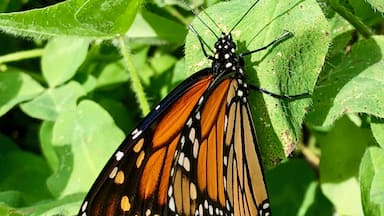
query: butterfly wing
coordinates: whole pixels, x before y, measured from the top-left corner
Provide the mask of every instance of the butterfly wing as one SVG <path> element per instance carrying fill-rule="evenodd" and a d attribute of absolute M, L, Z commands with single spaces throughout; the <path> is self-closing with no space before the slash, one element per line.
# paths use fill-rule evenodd
<path fill-rule="evenodd" d="M 192 111 L 189 122 L 185 127 L 181 136 L 181 152 L 176 160 L 175 169 L 172 173 L 173 177 L 168 194 L 170 210 L 180 215 L 271 215 L 267 193 L 262 170 L 258 155 L 256 136 L 246 94 L 246 85 L 239 85 L 243 80 L 226 79 L 203 95 L 203 103 Z"/>
<path fill-rule="evenodd" d="M 166 202 L 164 189 L 167 189 L 172 159 L 178 144 L 177 139 L 181 129 L 184 125 L 188 115 L 194 107 L 200 97 L 206 90 L 212 80 L 212 76 L 207 68 L 193 75 L 182 83 L 165 98 L 139 125 L 124 141 L 116 151 L 102 171 L 88 193 L 79 211 L 78 215 L 133 215 L 137 214 L 142 215 L 143 210 L 152 209 L 155 211 L 162 212 Z"/>
<path fill-rule="evenodd" d="M 155 108 L 143 122 L 124 142 L 118 149 L 98 178 L 86 198 L 78 215 L 232 215 L 267 215 L 270 211 L 263 175 L 258 156 L 256 138 L 252 119 L 246 96 L 247 90 L 241 79 L 234 79 L 229 77 L 224 79 L 213 79 L 210 72 L 203 70 L 185 81 L 160 103 L 159 107 Z"/>

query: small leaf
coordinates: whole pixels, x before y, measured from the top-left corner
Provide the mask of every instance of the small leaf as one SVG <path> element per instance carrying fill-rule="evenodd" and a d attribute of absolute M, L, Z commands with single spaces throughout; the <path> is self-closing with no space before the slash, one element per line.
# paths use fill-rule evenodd
<path fill-rule="evenodd" d="M 48 83 L 50 87 L 54 87 L 63 83 L 67 81 L 74 76 L 77 70 L 85 59 L 87 54 L 89 43 L 90 41 L 87 39 L 83 39 L 75 37 L 59 37 L 51 40 L 44 49 L 44 53 L 42 57 L 42 69 L 43 75 Z"/>
<path fill-rule="evenodd" d="M 384 13 L 384 2 L 381 0 L 366 0 L 366 2 L 367 2 L 375 9 L 381 12 L 382 13 Z"/>
<path fill-rule="evenodd" d="M 141 0 L 110 0 L 106 1 L 100 0 L 93 1 L 77 0 L 68 0 L 48 7 L 20 12 L 8 13 L 0 14 L 0 30 L 17 35 L 41 38 L 45 38 L 53 36 L 76 36 L 98 38 L 112 38 L 119 34 L 124 33 L 129 27 L 141 3 Z"/>
<path fill-rule="evenodd" d="M 75 16 L 76 19 L 81 23 L 91 29 L 96 29 L 101 32 L 109 34 L 113 33 L 118 34 L 124 34 L 128 30 L 131 25 L 142 2 L 142 0 L 94 0 L 92 1 L 87 1 L 80 7 Z"/>
<path fill-rule="evenodd" d="M 299 216 L 306 215 L 332 215 L 333 207 L 321 192 L 317 179 L 313 170 L 306 161 L 296 159 L 294 160 L 289 160 L 275 168 L 266 172 L 266 180 L 270 197 L 271 206 L 274 215 L 295 215 Z"/>
<path fill-rule="evenodd" d="M 12 150 L 4 153 L 0 152 L 0 169 L 0 186 L 2 193 L 0 203 L 7 201 L 16 206 L 23 206 L 30 205 L 41 200 L 52 198 L 45 184 L 45 182 L 50 173 L 49 167 L 43 159 L 35 154 L 20 150 Z M 14 197 L 4 197 L 4 193 L 9 193 L 9 195 Z M 6 143 L 0 143 L 3 145 Z M 16 145 L 13 142 L 12 145 Z"/>
<path fill-rule="evenodd" d="M 21 108 L 24 112 L 33 117 L 39 119 L 51 121 L 55 121 L 58 115 L 62 112 L 75 109 L 76 105 L 78 99 L 85 94 L 83 89 L 76 81 L 72 81 L 67 84 L 57 88 L 53 89 L 48 89 L 42 94 L 30 101 L 25 103 L 21 104 Z"/>
<path fill-rule="evenodd" d="M 60 199 L 54 199 L 42 201 L 31 206 L 26 207 L 24 208 L 20 208 L 13 210 L 12 211 L 12 216 L 17 216 L 13 214 L 13 212 L 22 214 L 20 215 L 22 216 L 26 216 L 24 215 L 32 216 L 36 216 L 47 215 L 51 216 L 55 215 L 59 216 L 75 215 L 78 213 L 79 207 L 83 198 L 83 194 L 74 194 L 76 195 L 72 195 L 64 197 Z"/>
<path fill-rule="evenodd" d="M 129 76 L 127 72 L 124 67 L 123 63 L 121 61 L 117 61 L 107 65 L 100 71 L 98 76 L 96 80 L 96 84 L 97 88 L 108 87 L 108 86 L 126 82 L 129 78 Z"/>
<path fill-rule="evenodd" d="M 164 42 L 180 44 L 184 43 L 184 40 L 187 32 L 185 26 L 172 20 L 170 20 L 150 12 L 146 10 L 142 10 L 141 13 L 138 13 L 132 26 L 127 33 L 126 36 L 137 41 L 142 42 L 148 44 L 164 44 Z"/>
<path fill-rule="evenodd" d="M 52 145 L 52 134 L 54 123 L 50 121 L 44 121 L 41 126 L 40 129 L 39 134 L 40 144 L 41 150 L 44 156 L 52 171 L 56 171 L 57 170 L 59 166 L 59 162 L 58 157 Z"/>
<path fill-rule="evenodd" d="M 382 74 L 384 70 L 383 58 L 384 48 L 384 36 L 375 36 L 369 39 L 363 40 L 354 45 L 350 54 L 341 61 L 325 80 L 319 82 L 316 90 L 313 95 L 314 102 L 312 110 L 307 117 L 311 124 L 329 127 L 333 122 L 344 114 L 351 113 L 366 113 L 380 117 L 384 117 L 384 90 L 382 87 L 384 84 L 384 80 Z"/>
<path fill-rule="evenodd" d="M 371 147 L 366 150 L 364 155 L 360 166 L 360 170 L 359 177 L 360 181 L 363 206 L 365 215 L 384 215 L 384 150 L 380 148 L 375 147 Z"/>
<path fill-rule="evenodd" d="M 319 133 L 315 134 L 317 141 L 321 147 L 321 154 L 319 172 L 321 187 L 324 194 L 334 205 L 338 214 L 341 215 L 362 215 L 362 211 L 360 194 L 359 183 L 357 178 L 361 159 L 368 144 L 371 137 L 370 129 L 362 129 L 353 124 L 346 116 L 337 121 L 331 131 L 325 134 L 323 133 Z"/>
<path fill-rule="evenodd" d="M 21 102 L 28 100 L 34 97 L 43 91 L 43 87 L 29 76 L 25 73 L 15 70 L 11 69 L 0 73 L 0 116 L 1 116 L 10 110 L 14 106 Z"/>
<path fill-rule="evenodd" d="M 378 144 L 384 149 L 384 123 L 382 122 L 372 122 L 371 124 L 371 128 L 373 135 L 375 138 Z"/>
<path fill-rule="evenodd" d="M 114 151 L 124 138 L 124 134 L 115 124 L 113 120 L 105 110 L 97 104 L 91 101 L 86 100 L 81 102 L 75 110 L 60 114 L 54 126 L 53 133 L 53 142 L 60 161 L 61 166 L 57 172 L 51 176 L 47 182 L 49 188 L 52 193 L 59 197 L 65 196 L 70 194 L 87 191 L 100 171 Z"/>

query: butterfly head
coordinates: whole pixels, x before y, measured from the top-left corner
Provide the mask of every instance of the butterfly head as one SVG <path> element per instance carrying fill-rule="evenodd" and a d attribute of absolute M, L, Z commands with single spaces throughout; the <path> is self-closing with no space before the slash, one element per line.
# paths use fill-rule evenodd
<path fill-rule="evenodd" d="M 219 37 L 219 38 L 215 44 L 214 49 L 215 47 L 214 52 L 215 52 L 212 64 L 212 68 L 213 72 L 214 75 L 218 75 L 223 73 L 227 73 L 235 71 L 242 71 L 240 61 L 238 56 L 236 53 L 236 45 L 233 40 L 231 33 L 225 34 L 227 33 L 222 33 L 221 37 Z"/>

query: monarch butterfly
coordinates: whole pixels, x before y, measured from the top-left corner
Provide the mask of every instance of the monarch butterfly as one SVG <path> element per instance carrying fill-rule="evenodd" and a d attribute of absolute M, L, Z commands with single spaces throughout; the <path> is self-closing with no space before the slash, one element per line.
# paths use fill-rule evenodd
<path fill-rule="evenodd" d="M 206 43 L 191 25 L 190 30 L 196 34 L 205 56 L 212 61 L 211 67 L 203 69 L 186 79 L 158 104 L 129 136 L 125 139 L 104 168 L 81 205 L 78 215 L 244 215 L 271 215 L 271 210 L 257 147 L 256 135 L 247 96 L 249 89 L 254 89 L 278 98 L 299 98 L 307 94 L 291 96 L 278 95 L 252 85 L 247 85 L 243 68 L 244 64 L 243 56 L 265 49 L 289 37 L 290 33 L 286 32 L 264 47 L 250 52 L 238 54 L 231 33 L 258 1 L 255 1 L 232 28 L 229 32 L 218 36 L 213 51 L 214 55 L 208 55 L 205 49 Z"/>

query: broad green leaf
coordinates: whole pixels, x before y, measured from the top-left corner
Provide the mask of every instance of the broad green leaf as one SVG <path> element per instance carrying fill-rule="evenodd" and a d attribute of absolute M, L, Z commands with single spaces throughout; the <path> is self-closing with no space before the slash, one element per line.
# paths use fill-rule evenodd
<path fill-rule="evenodd" d="M 41 150 L 44 156 L 52 171 L 56 171 L 57 170 L 59 166 L 59 162 L 58 157 L 53 147 L 52 142 L 52 134 L 54 123 L 55 122 L 48 121 L 44 121 L 41 125 L 39 133 L 39 137 Z"/>
<path fill-rule="evenodd" d="M 153 69 L 157 75 L 161 75 L 161 74 L 166 72 L 172 68 L 176 62 L 177 61 L 174 56 L 169 55 L 159 52 L 158 52 L 150 59 L 150 63 Z"/>
<path fill-rule="evenodd" d="M 67 84 L 54 89 L 48 89 L 42 94 L 30 101 L 24 103 L 20 106 L 23 111 L 32 117 L 44 120 L 55 121 L 58 115 L 62 112 L 70 110 L 74 110 L 78 99 L 85 94 L 83 89 L 76 81 L 72 81 Z"/>
<path fill-rule="evenodd" d="M 276 168 L 266 172 L 266 178 L 271 206 L 274 215 L 290 215 L 305 216 L 332 215 L 333 207 L 322 194 L 314 172 L 307 162 L 303 160 L 289 160 L 286 162 L 281 164 Z"/>
<path fill-rule="evenodd" d="M 375 138 L 378 144 L 384 149 L 384 123 L 382 122 L 374 122 L 372 123 L 371 124 L 371 128 L 373 135 Z"/>
<path fill-rule="evenodd" d="M 97 102 L 111 115 L 115 122 L 118 127 L 125 132 L 128 133 L 135 127 L 137 123 L 135 117 L 134 113 L 133 113 L 127 109 L 126 105 L 119 101 L 107 98 L 104 98 Z"/>
<path fill-rule="evenodd" d="M 129 76 L 127 72 L 124 67 L 123 63 L 121 61 L 118 61 L 105 65 L 105 67 L 100 71 L 96 80 L 96 84 L 97 88 L 107 87 L 113 85 L 126 82 L 129 78 Z"/>
<path fill-rule="evenodd" d="M 8 13 L 0 14 L 0 28 L 2 31 L 18 35 L 41 38 L 45 38 L 53 36 L 76 36 L 98 38 L 111 38 L 123 33 L 129 28 L 141 2 L 140 0 L 98 0 L 94 1 L 76 0 L 68 0 L 48 7 L 20 12 Z"/>
<path fill-rule="evenodd" d="M 245 58 L 245 70 L 250 83 L 254 84 L 274 93 L 293 95 L 312 91 L 326 55 L 329 41 L 327 21 L 324 16 L 321 9 L 315 0 L 290 0 L 286 1 L 260 1 L 239 24 L 231 34 L 237 43 L 238 53 L 256 49 L 264 46 L 281 35 L 286 30 L 292 32 L 294 36 L 265 51 L 259 52 Z M 249 102 L 254 112 L 254 119 L 260 145 L 262 155 L 264 155 L 264 163 L 270 166 L 286 156 L 293 150 L 300 136 L 300 128 L 303 117 L 310 103 L 309 99 L 298 100 L 293 102 L 278 100 L 267 95 L 256 93 L 250 98 Z M 207 9 L 207 13 L 214 19 L 225 33 L 230 30 L 254 1 L 238 1 L 223 2 Z M 189 32 L 186 42 L 186 70 L 191 73 L 210 66 L 210 62 L 204 56 L 200 45 L 195 34 Z M 195 20 L 192 24 L 207 43 L 212 48 L 216 38 L 199 20 Z M 209 21 L 204 14 L 200 14 L 201 18 L 206 21 L 219 36 L 221 31 Z"/>
<path fill-rule="evenodd" d="M 358 174 L 360 162 L 366 148 L 369 143 L 372 136 L 369 129 L 362 129 L 353 124 L 346 116 L 337 121 L 331 131 L 327 133 L 317 133 L 315 134 L 317 141 L 321 147 L 321 154 L 319 171 L 321 187 L 324 194 L 334 205 L 338 214 L 341 215 L 362 215 L 362 211 L 358 178 Z"/>
<path fill-rule="evenodd" d="M 363 157 L 360 167 L 359 180 L 360 180 L 362 201 L 365 215 L 384 215 L 384 149 L 375 147 L 369 147 L 366 151 Z"/>
<path fill-rule="evenodd" d="M 77 214 L 83 198 L 83 194 L 77 194 L 73 195 L 67 196 L 66 197 L 59 199 L 43 201 L 32 206 L 16 210 L 19 212 L 24 213 L 23 215 L 33 216 L 50 215 L 64 216 L 75 215 Z"/>
<path fill-rule="evenodd" d="M 75 18 L 81 23 L 89 28 L 98 30 L 105 33 L 109 34 L 113 33 L 118 34 L 124 34 L 128 30 L 132 23 L 143 0 L 93 0 L 91 1 L 86 1 L 79 9 L 75 15 Z"/>
<path fill-rule="evenodd" d="M 6 11 L 5 10 L 7 7 L 9 3 L 9 0 L 7 1 L 0 1 L 0 12 Z"/>
<path fill-rule="evenodd" d="M 50 173 L 49 167 L 42 158 L 34 154 L 25 151 L 15 150 L 16 151 L 11 151 L 5 154 L 1 154 L 0 161 L 1 166 L 0 167 L 0 188 L 3 193 L 11 193 L 14 198 L 10 199 L 11 197 L 4 197 L 0 202 L 8 201 L 16 207 L 30 205 L 41 200 L 50 199 L 51 195 L 46 186 L 45 182 Z"/>
<path fill-rule="evenodd" d="M 382 74 L 384 70 L 383 58 L 384 48 L 384 36 L 375 36 L 370 39 L 363 40 L 354 45 L 350 54 L 341 61 L 331 73 L 324 79 L 319 82 L 313 96 L 314 101 L 312 110 L 307 117 L 309 122 L 314 125 L 321 125 L 328 127 L 337 119 L 344 114 L 351 113 L 365 113 L 380 117 L 384 117 L 384 97 L 381 96 L 384 94 L 384 80 Z"/>
<path fill-rule="evenodd" d="M 0 193 L 0 207 L 2 203 L 9 205 L 7 206 L 12 206 L 14 207 L 19 206 L 24 204 L 23 201 L 23 193 L 20 191 L 8 190 L 10 191 L 3 191 L 3 189 Z M 2 212 L 0 209 L 0 215 L 4 215 L 9 212 L 9 209 L 7 209 L 6 213 L 1 214 L 3 213 Z"/>
<path fill-rule="evenodd" d="M 45 48 L 44 53 L 41 60 L 42 64 L 42 73 L 50 87 L 54 87 L 63 83 L 67 81 L 73 77 L 78 69 L 85 59 L 87 54 L 89 43 L 90 41 L 87 39 L 83 39 L 76 37 L 58 37 L 53 39 L 49 42 Z"/>
<path fill-rule="evenodd" d="M 367 2 L 375 9 L 381 12 L 382 13 L 384 13 L 384 1 L 380 0 L 366 0 L 366 2 Z"/>
<path fill-rule="evenodd" d="M 76 110 L 63 113 L 59 115 L 53 129 L 53 141 L 55 149 L 59 157 L 61 166 L 57 172 L 48 179 L 47 183 L 50 191 L 57 196 L 60 197 L 79 192 L 87 191 L 105 164 L 107 160 L 124 138 L 124 134 L 115 124 L 113 120 L 105 110 L 94 102 L 88 100 L 84 100 L 77 106 Z"/>
<path fill-rule="evenodd" d="M 172 20 L 170 20 L 145 10 L 142 10 L 136 17 L 134 22 L 129 30 L 126 35 L 128 38 L 133 39 L 138 42 L 142 42 L 148 44 L 164 44 L 164 42 L 180 44 L 184 43 L 186 32 L 186 27 Z"/>
<path fill-rule="evenodd" d="M 374 20 L 379 20 L 382 18 L 381 14 L 377 12 L 376 8 L 371 7 L 374 5 L 370 4 L 366 4 L 370 2 L 369 1 L 363 0 L 349 0 L 347 1 L 339 1 L 343 4 L 347 6 L 344 6 L 349 9 L 353 15 L 357 16 L 367 25 L 372 25 Z M 371 0 L 371 2 L 375 2 L 375 0 Z M 379 7 L 380 4 L 375 4 Z M 382 3 L 381 3 L 382 6 L 384 4 Z"/>
<path fill-rule="evenodd" d="M 43 87 L 28 75 L 20 71 L 12 69 L 7 70 L 9 71 L 1 72 L 0 75 L 0 116 L 4 115 L 7 112 L 14 106 L 21 102 L 34 98 L 35 96 L 39 94 L 43 91 Z"/>

